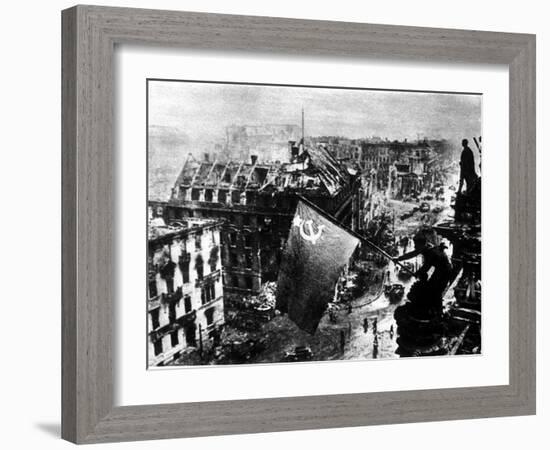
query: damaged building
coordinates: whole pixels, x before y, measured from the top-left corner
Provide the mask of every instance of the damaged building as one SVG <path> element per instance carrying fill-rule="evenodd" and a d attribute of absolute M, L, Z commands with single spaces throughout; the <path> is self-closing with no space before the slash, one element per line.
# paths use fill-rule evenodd
<path fill-rule="evenodd" d="M 223 221 L 221 243 L 224 273 L 224 288 L 227 293 L 244 295 L 257 294 L 263 283 L 277 279 L 281 251 L 286 241 L 299 195 L 303 196 L 352 228 L 358 221 L 358 180 L 322 146 L 308 148 L 291 140 L 287 145 L 287 163 L 264 163 L 253 155 L 247 160 L 232 160 L 221 162 L 210 158 L 199 161 L 190 156 L 186 161 L 173 187 L 169 202 L 152 204 L 155 215 L 160 216 L 168 223 L 191 219 L 205 218 Z"/>
<path fill-rule="evenodd" d="M 175 360 L 189 347 L 201 349 L 208 347 L 218 327 L 224 323 L 224 312 L 222 274 L 222 262 L 220 252 L 220 238 L 221 222 L 213 220 L 185 220 L 173 221 L 168 227 L 150 206 L 148 253 L 148 366 L 162 366 Z"/>
<path fill-rule="evenodd" d="M 220 160 L 227 161 L 231 159 L 237 161 L 249 161 L 253 156 L 261 162 L 288 162 L 288 158 L 287 145 L 289 141 L 297 141 L 300 136 L 301 130 L 297 125 L 285 124 L 264 124 L 260 125 L 232 125 L 225 128 L 225 142 L 222 150 L 216 153 L 216 157 Z"/>

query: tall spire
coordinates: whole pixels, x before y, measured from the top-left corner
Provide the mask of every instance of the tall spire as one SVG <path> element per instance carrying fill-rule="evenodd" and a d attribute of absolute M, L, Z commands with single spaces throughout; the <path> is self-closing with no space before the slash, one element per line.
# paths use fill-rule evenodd
<path fill-rule="evenodd" d="M 304 134 L 304 109 L 302 105 L 302 125 L 301 123 L 302 127 L 302 143 L 305 147 Z"/>

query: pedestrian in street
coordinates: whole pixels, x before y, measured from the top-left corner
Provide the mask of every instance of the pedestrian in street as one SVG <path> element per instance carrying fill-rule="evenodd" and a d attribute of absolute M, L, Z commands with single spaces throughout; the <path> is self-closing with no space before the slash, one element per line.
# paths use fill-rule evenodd
<path fill-rule="evenodd" d="M 390 332 L 390 338 L 393 339 L 394 334 L 394 330 L 393 323 L 390 327 L 389 334 Z"/>
<path fill-rule="evenodd" d="M 375 334 L 375 338 L 378 330 L 377 329 L 377 317 L 375 317 L 373 323 L 373 333 Z"/>
<path fill-rule="evenodd" d="M 363 326 L 365 335 L 368 331 L 369 325 L 369 321 L 368 317 L 365 317 L 363 321 Z"/>

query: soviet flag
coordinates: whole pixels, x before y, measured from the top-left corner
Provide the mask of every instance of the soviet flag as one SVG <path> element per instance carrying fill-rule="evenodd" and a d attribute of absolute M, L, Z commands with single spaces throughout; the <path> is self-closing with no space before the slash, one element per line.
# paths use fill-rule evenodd
<path fill-rule="evenodd" d="M 297 326 L 311 334 L 314 334 L 329 302 L 333 300 L 336 282 L 359 242 L 359 239 L 337 224 L 335 220 L 322 213 L 317 209 L 300 200 L 298 204 L 285 247 L 283 251 L 278 278 L 276 306 L 281 312 L 286 312 L 291 320 L 295 322 Z"/>

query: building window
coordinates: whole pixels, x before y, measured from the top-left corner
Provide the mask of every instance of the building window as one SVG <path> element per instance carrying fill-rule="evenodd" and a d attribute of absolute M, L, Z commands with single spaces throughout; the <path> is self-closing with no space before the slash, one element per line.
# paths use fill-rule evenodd
<path fill-rule="evenodd" d="M 165 280 L 168 293 L 173 293 L 174 289 L 173 277 L 174 277 L 175 264 L 170 260 L 164 264 L 160 269 L 160 273 L 161 277 Z"/>
<path fill-rule="evenodd" d="M 176 304 L 177 303 L 173 302 L 169 304 L 169 321 L 170 323 L 174 323 L 176 319 Z"/>
<path fill-rule="evenodd" d="M 214 282 L 208 282 L 202 287 L 201 294 L 201 298 L 202 304 L 205 304 L 215 300 L 215 287 Z"/>
<path fill-rule="evenodd" d="M 201 234 L 197 233 L 195 236 L 195 248 L 196 250 L 200 250 L 202 249 L 202 245 Z"/>
<path fill-rule="evenodd" d="M 191 200 L 199 200 L 200 196 L 200 190 L 198 189 L 192 189 L 191 192 Z"/>
<path fill-rule="evenodd" d="M 214 312 L 215 308 L 210 308 L 206 310 L 205 311 L 205 315 L 207 323 L 207 325 L 211 325 L 214 321 Z"/>
<path fill-rule="evenodd" d="M 170 334 L 171 342 L 172 347 L 176 347 L 179 343 L 178 331 L 176 330 Z"/>
<path fill-rule="evenodd" d="M 212 202 L 213 198 L 213 190 L 211 189 L 206 189 L 205 192 L 205 201 L 210 202 Z"/>
<path fill-rule="evenodd" d="M 252 268 L 253 266 L 253 260 L 252 253 L 250 252 L 246 252 L 245 256 L 246 260 L 246 265 L 248 268 Z"/>
<path fill-rule="evenodd" d="M 224 190 L 219 190 L 218 195 L 218 203 L 226 203 L 226 191 Z"/>
<path fill-rule="evenodd" d="M 203 278 L 204 269 L 203 264 L 203 259 L 201 255 L 199 255 L 201 254 L 197 255 L 195 262 L 195 267 L 197 274 L 197 278 L 200 280 L 204 279 Z"/>
<path fill-rule="evenodd" d="M 237 190 L 233 190 L 231 193 L 231 200 L 233 204 L 239 204 L 240 202 L 240 192 Z"/>
<path fill-rule="evenodd" d="M 156 279 L 153 272 L 153 276 L 150 275 L 150 277 L 148 281 L 149 293 L 149 298 L 151 299 L 157 296 L 158 294 Z"/>
<path fill-rule="evenodd" d="M 246 288 L 250 290 L 253 288 L 252 278 L 250 277 L 245 277 Z"/>
<path fill-rule="evenodd" d="M 189 313 L 191 311 L 192 307 L 191 297 L 188 295 L 187 294 L 184 298 L 184 303 L 185 313 Z"/>
<path fill-rule="evenodd" d="M 232 286 L 235 287 L 239 287 L 239 280 L 237 276 L 233 276 L 232 279 Z"/>
<path fill-rule="evenodd" d="M 208 303 L 211 301 L 210 291 L 209 286 L 208 284 L 205 284 L 202 289 L 201 296 L 201 298 L 203 302 L 203 304 Z"/>
<path fill-rule="evenodd" d="M 212 272 L 216 271 L 217 267 L 217 264 L 219 256 L 219 248 L 216 246 L 212 248 L 210 252 L 210 256 L 208 261 L 209 263 L 211 273 Z"/>
<path fill-rule="evenodd" d="M 252 247 L 253 245 L 253 237 L 251 233 L 247 233 L 244 235 L 244 239 L 245 247 Z"/>
<path fill-rule="evenodd" d="M 187 253 L 182 253 L 179 258 L 178 264 L 182 275 L 182 279 L 183 283 L 189 283 L 190 279 L 189 275 L 189 271 L 190 255 Z"/>
<path fill-rule="evenodd" d="M 238 266 L 238 260 L 237 255 L 235 252 L 231 252 L 230 255 L 230 266 L 234 267 Z"/>
<path fill-rule="evenodd" d="M 195 346 L 196 344 L 196 328 L 193 322 L 192 326 L 188 326 L 184 328 L 185 338 L 186 344 L 189 346 Z"/>
<path fill-rule="evenodd" d="M 159 308 L 152 310 L 150 314 L 151 316 L 152 325 L 152 329 L 154 330 L 158 328 L 160 324 L 159 323 Z"/>
<path fill-rule="evenodd" d="M 159 338 L 159 339 L 154 342 L 154 350 L 155 356 L 157 356 L 161 354 L 163 352 L 162 339 Z"/>
<path fill-rule="evenodd" d="M 174 291 L 174 282 L 173 278 L 167 278 L 165 279 L 167 292 L 169 294 L 172 294 Z"/>

